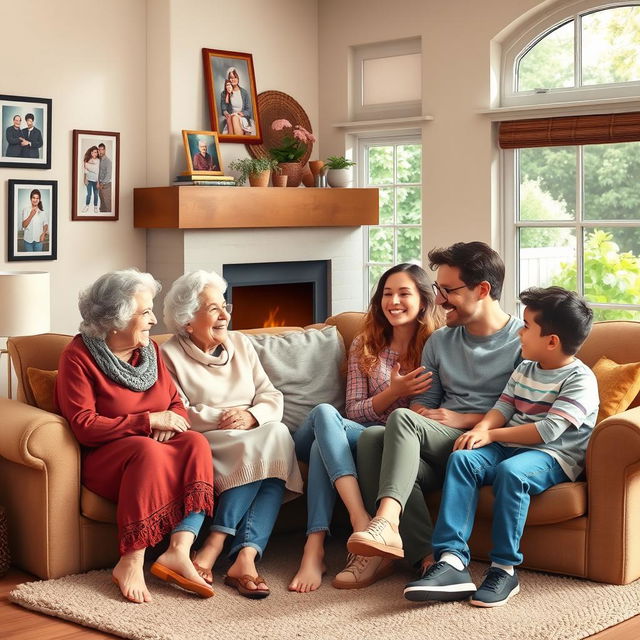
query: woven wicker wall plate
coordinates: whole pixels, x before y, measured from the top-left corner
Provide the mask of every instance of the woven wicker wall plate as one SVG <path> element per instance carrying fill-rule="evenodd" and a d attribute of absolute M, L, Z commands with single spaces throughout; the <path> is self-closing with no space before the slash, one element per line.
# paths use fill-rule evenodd
<path fill-rule="evenodd" d="M 280 131 L 274 131 L 271 127 L 272 122 L 278 119 L 287 119 L 293 126 L 299 125 L 311 132 L 311 123 L 306 113 L 300 104 L 292 97 L 285 93 L 278 91 L 265 91 L 257 95 L 258 111 L 262 128 L 263 143 L 257 144 L 245 145 L 248 152 L 253 158 L 268 157 L 270 149 L 279 145 L 282 139 L 287 133 L 291 134 L 292 130 L 287 128 Z M 300 161 L 303 166 L 309 159 L 312 152 L 313 144 L 308 144 L 307 149 Z"/>

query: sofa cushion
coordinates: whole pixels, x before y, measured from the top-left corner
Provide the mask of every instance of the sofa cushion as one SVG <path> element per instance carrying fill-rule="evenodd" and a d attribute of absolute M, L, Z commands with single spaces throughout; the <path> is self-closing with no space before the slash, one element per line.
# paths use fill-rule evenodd
<path fill-rule="evenodd" d="M 537 495 L 531 497 L 530 506 L 526 521 L 526 526 L 545 525 L 559 523 L 586 515 L 587 507 L 587 482 L 567 482 L 558 484 Z M 478 518 L 491 520 L 493 516 L 493 508 L 494 498 L 491 486 L 485 486 L 480 489 L 478 505 L 476 513 Z M 435 519 L 438 510 L 442 492 L 433 492 L 426 495 L 429 508 Z"/>
<path fill-rule="evenodd" d="M 59 414 L 59 411 L 55 403 L 55 383 L 58 372 L 57 370 L 51 371 L 43 370 L 33 367 L 27 367 L 27 376 L 32 393 L 37 407 L 48 412 Z"/>
<path fill-rule="evenodd" d="M 600 400 L 600 405 L 597 419 L 598 423 L 605 418 L 625 411 L 640 391 L 640 362 L 624 364 L 619 364 L 603 355 L 592 368 L 597 380 Z"/>
<path fill-rule="evenodd" d="M 284 414 L 283 421 L 293 433 L 297 429 L 313 407 L 320 403 L 328 403 L 337 408 L 340 412 L 344 411 L 345 396 L 344 379 L 341 373 L 341 366 L 345 357 L 344 344 L 335 326 L 330 326 L 320 329 L 308 329 L 276 335 L 262 334 L 247 334 L 255 347 L 261 362 L 273 385 L 284 394 Z"/>

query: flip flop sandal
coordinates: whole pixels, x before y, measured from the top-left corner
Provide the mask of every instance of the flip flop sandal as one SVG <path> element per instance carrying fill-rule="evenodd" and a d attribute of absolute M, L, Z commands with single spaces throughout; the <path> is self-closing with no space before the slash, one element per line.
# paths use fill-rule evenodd
<path fill-rule="evenodd" d="M 213 584 L 214 578 L 213 569 L 208 569 L 199 564 L 195 561 L 196 553 L 195 551 L 190 554 L 191 561 L 196 570 L 200 576 L 209 584 Z"/>
<path fill-rule="evenodd" d="M 214 595 L 213 589 L 209 586 L 205 586 L 200 583 L 196 582 L 185 577 L 157 562 L 154 562 L 151 567 L 150 570 L 153 575 L 164 581 L 178 586 L 186 590 L 196 594 L 202 598 L 208 598 Z"/>
<path fill-rule="evenodd" d="M 261 599 L 266 597 L 271 594 L 269 589 L 251 589 L 247 587 L 248 582 L 253 582 L 256 586 L 261 583 L 266 583 L 265 579 L 259 575 L 255 576 L 244 575 L 240 578 L 236 578 L 226 575 L 224 578 L 224 584 L 236 589 L 242 596 L 252 599 Z"/>

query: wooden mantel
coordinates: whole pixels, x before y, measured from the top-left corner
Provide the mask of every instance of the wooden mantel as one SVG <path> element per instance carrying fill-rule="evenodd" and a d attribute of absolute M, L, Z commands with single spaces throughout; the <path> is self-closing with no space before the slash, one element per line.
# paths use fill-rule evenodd
<path fill-rule="evenodd" d="M 366 225 L 378 224 L 378 190 L 374 188 L 359 189 L 343 188 L 292 188 L 250 187 L 170 186 L 134 189 L 134 227 L 141 228 L 213 229 L 288 227 L 350 227 Z"/>

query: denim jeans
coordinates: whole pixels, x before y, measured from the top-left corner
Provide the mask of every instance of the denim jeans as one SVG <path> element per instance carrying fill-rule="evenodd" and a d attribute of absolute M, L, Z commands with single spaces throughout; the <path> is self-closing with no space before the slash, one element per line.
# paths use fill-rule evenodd
<path fill-rule="evenodd" d="M 285 489 L 285 481 L 278 478 L 267 478 L 229 489 L 221 493 L 218 498 L 218 502 L 211 531 L 216 531 L 228 534 L 234 537 L 229 555 L 233 556 L 243 547 L 252 547 L 258 551 L 258 557 L 262 557 L 270 536 L 281 505 Z"/>
<path fill-rule="evenodd" d="M 320 404 L 313 409 L 293 436 L 297 458 L 309 464 L 307 487 L 307 505 L 308 509 L 307 534 L 322 531 L 328 531 L 336 499 L 335 480 L 348 474 L 357 478 L 355 459 L 358 439 L 366 426 L 344 418 L 340 414 L 331 404 Z"/>
<path fill-rule="evenodd" d="M 89 206 L 91 199 L 91 194 L 93 191 L 94 202 L 94 206 L 98 206 L 98 197 L 97 182 L 92 181 L 88 181 L 86 185 L 86 191 L 87 191 L 85 204 Z"/>
<path fill-rule="evenodd" d="M 523 557 L 519 547 L 530 503 L 530 496 L 539 494 L 548 488 L 569 479 L 556 460 L 548 453 L 538 450 L 503 446 L 495 442 L 475 450 L 462 450 L 453 452 L 449 458 L 440 509 L 433 534 L 434 555 L 437 560 L 445 550 L 454 553 L 467 565 L 470 560 L 469 548 L 467 544 L 473 525 L 478 499 L 478 493 L 481 486 L 492 485 L 494 497 L 492 532 L 493 549 L 490 555 L 492 561 L 506 565 L 518 565 L 522 563 Z"/>
<path fill-rule="evenodd" d="M 30 252 L 43 251 L 43 247 L 44 243 L 40 242 L 30 242 L 24 241 L 24 250 L 28 252 Z"/>
<path fill-rule="evenodd" d="M 182 531 L 188 531 L 194 534 L 196 539 L 205 518 L 205 513 L 203 510 L 198 512 L 191 512 L 183 518 L 183 520 L 172 530 L 172 534 Z"/>

